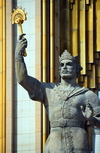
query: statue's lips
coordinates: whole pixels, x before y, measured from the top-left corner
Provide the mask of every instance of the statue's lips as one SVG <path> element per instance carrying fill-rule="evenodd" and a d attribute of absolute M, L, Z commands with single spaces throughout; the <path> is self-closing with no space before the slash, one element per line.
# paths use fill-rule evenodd
<path fill-rule="evenodd" d="M 62 73 L 65 74 L 70 73 L 66 70 L 63 70 Z"/>

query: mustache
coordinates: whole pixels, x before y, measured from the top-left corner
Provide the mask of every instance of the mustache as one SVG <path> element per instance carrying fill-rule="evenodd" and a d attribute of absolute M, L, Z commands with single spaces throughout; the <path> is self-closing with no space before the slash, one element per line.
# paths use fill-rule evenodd
<path fill-rule="evenodd" d="M 66 69 L 62 70 L 62 73 L 65 73 L 70 72 Z"/>
<path fill-rule="evenodd" d="M 73 71 L 70 69 L 64 69 L 60 72 L 65 73 L 69 73 Z M 73 72 L 75 71 L 74 69 Z"/>

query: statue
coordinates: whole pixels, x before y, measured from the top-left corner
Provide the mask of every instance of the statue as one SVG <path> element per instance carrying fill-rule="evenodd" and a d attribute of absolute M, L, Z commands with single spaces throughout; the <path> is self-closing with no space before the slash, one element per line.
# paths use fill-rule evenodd
<path fill-rule="evenodd" d="M 27 40 L 22 37 L 26 34 L 20 34 L 18 42 L 16 47 L 15 56 L 15 60 L 16 72 L 18 83 L 28 91 L 29 96 L 32 100 L 39 101 L 44 104 L 46 110 L 49 117 L 51 130 L 50 128 L 50 134 L 46 142 L 45 148 L 44 149 L 44 153 L 91 153 L 88 140 L 87 132 L 86 130 L 87 124 L 91 126 L 96 126 L 100 128 L 100 122 L 98 118 L 100 115 L 100 102 L 98 98 L 95 93 L 84 87 L 80 87 L 79 84 L 76 83 L 76 79 L 79 75 L 80 70 L 82 70 L 82 68 L 78 63 L 78 56 L 73 57 L 65 50 L 59 59 L 60 65 L 59 69 L 61 78 L 61 83 L 48 83 L 40 82 L 35 78 L 32 77 L 27 74 L 27 71 L 23 56 L 23 52 L 24 50 L 27 46 Z"/>

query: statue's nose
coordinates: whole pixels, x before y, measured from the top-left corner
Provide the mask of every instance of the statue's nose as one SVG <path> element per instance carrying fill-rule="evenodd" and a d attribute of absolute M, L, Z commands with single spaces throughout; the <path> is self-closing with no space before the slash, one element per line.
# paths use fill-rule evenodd
<path fill-rule="evenodd" d="M 67 67 L 65 63 L 63 67 L 65 70 Z"/>

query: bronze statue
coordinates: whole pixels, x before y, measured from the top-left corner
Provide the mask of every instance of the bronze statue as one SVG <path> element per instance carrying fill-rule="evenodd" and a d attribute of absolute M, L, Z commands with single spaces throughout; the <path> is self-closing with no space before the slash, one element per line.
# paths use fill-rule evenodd
<path fill-rule="evenodd" d="M 24 50 L 27 46 L 27 41 L 24 37 L 23 39 L 24 34 L 23 34 L 19 36 L 19 38 L 16 49 L 15 56 L 15 60 L 16 72 L 18 83 L 22 86 L 27 90 L 29 95 L 32 100 L 39 101 L 43 103 L 49 117 L 51 130 L 50 128 L 50 134 L 48 138 L 45 146 L 44 153 L 91 153 L 88 141 L 87 130 L 86 132 L 87 123 L 91 126 L 96 126 L 100 128 L 100 120 L 99 122 L 98 118 L 100 115 L 100 102 L 98 98 L 95 93 L 84 87 L 80 87 L 79 84 L 76 83 L 76 79 L 79 75 L 79 73 L 82 68 L 78 63 L 78 56 L 73 57 L 65 50 L 59 59 L 60 64 L 60 68 L 59 68 L 61 79 L 61 83 L 49 83 L 39 82 L 36 78 L 30 77 L 27 73 L 27 71 L 23 56 L 23 52 Z"/>

